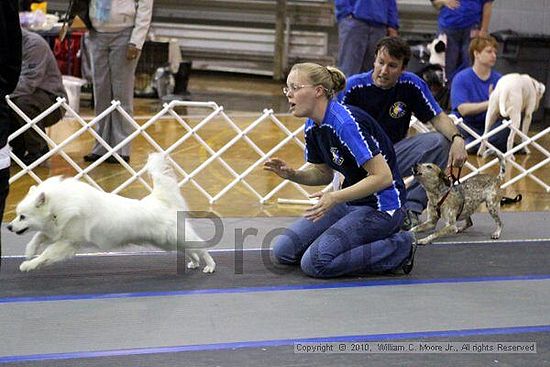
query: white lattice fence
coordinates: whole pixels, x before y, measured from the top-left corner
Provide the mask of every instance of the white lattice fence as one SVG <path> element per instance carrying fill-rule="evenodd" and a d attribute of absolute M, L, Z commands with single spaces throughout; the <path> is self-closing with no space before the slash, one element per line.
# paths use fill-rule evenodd
<path fill-rule="evenodd" d="M 197 143 L 210 155 L 192 170 L 186 170 L 172 158 L 170 158 L 176 170 L 182 178 L 180 186 L 190 183 L 212 204 L 216 202 L 239 184 L 243 185 L 261 203 L 265 203 L 290 182 L 286 181 L 266 192 L 260 192 L 247 182 L 247 178 L 262 165 L 265 160 L 279 152 L 292 141 L 303 153 L 303 124 L 291 131 L 271 110 L 264 110 L 261 115 L 244 128 L 240 128 L 224 111 L 223 107 L 213 102 L 194 102 L 174 101 L 164 105 L 161 111 L 140 125 L 120 107 L 120 103 L 116 101 L 106 110 L 96 117 L 87 122 L 72 109 L 63 98 L 58 98 L 56 103 L 43 113 L 31 120 L 7 97 L 10 107 L 28 123 L 9 136 L 10 141 L 29 129 L 33 129 L 47 141 L 51 151 L 28 166 L 12 153 L 11 156 L 22 169 L 12 177 L 9 183 L 14 183 L 28 174 L 38 183 L 43 181 L 33 170 L 56 154 L 61 156 L 76 173 L 75 177 L 83 179 L 98 189 L 104 190 L 89 174 L 110 156 L 114 156 L 131 176 L 111 191 L 118 194 L 137 180 L 150 191 L 151 189 L 146 180 L 142 178 L 146 167 L 137 170 L 119 157 L 117 152 L 121 147 L 141 136 L 155 151 L 164 152 L 169 156 L 191 140 Z M 95 124 L 110 113 L 119 113 L 134 127 L 134 132 L 115 147 L 110 147 L 93 129 Z M 74 118 L 80 127 L 61 142 L 56 143 L 35 124 L 59 107 L 67 109 L 69 118 Z M 108 153 L 95 162 L 82 167 L 63 150 L 70 144 L 81 138 L 83 134 L 90 134 L 104 146 Z M 168 116 L 178 123 L 185 131 L 177 140 L 167 147 L 163 147 L 146 131 L 154 125 L 159 124 Z M 200 183 L 195 178 L 214 163 L 220 164 L 232 178 L 219 192 L 211 193 Z M 221 118 L 225 123 L 225 127 L 233 130 L 234 136 L 220 148 L 214 150 L 201 135 L 202 130 L 209 124 L 218 123 Z M 284 137 L 268 150 L 263 150 L 249 135 L 257 128 L 268 123 L 276 127 Z M 221 156 L 238 143 L 243 142 L 255 153 L 247 156 L 250 160 L 246 169 L 238 172 Z M 199 108 L 208 110 L 207 116 L 193 126 L 175 111 L 180 108 Z M 308 192 L 298 184 L 290 183 L 301 193 L 307 197 Z M 265 172 L 267 177 L 273 174 Z"/>
<path fill-rule="evenodd" d="M 137 181 L 150 190 L 147 181 L 143 178 L 144 168 L 136 170 L 117 154 L 118 149 L 139 137 L 143 138 L 154 150 L 165 153 L 169 156 L 192 140 L 205 150 L 209 156 L 195 167 L 186 171 L 178 162 L 171 158 L 173 165 L 181 177 L 180 186 L 190 183 L 212 204 L 216 202 L 239 184 L 245 187 L 261 204 L 273 198 L 287 185 L 292 185 L 306 200 L 281 200 L 286 202 L 308 203 L 308 191 L 299 185 L 288 181 L 282 181 L 265 190 L 258 190 L 249 181 L 251 174 L 257 172 L 265 160 L 279 153 L 291 143 L 297 146 L 302 153 L 304 149 L 303 136 L 303 124 L 293 130 L 289 128 L 270 110 L 264 110 L 259 117 L 243 128 L 229 117 L 222 107 L 213 102 L 192 102 L 174 101 L 163 105 L 162 110 L 141 125 L 122 109 L 119 102 L 113 101 L 110 107 L 100 114 L 87 122 L 72 109 L 63 98 L 58 98 L 56 103 L 34 119 L 29 118 L 7 97 L 8 104 L 28 123 L 9 136 L 10 141 L 28 129 L 33 129 L 46 140 L 51 149 L 48 153 L 28 166 L 12 154 L 12 158 L 23 168 L 9 180 L 12 184 L 28 173 L 37 183 L 42 180 L 33 170 L 45 161 L 55 155 L 61 156 L 76 173 L 76 177 L 81 178 L 97 188 L 103 189 L 89 173 L 112 155 L 131 176 L 111 191 L 118 193 Z M 502 187 L 506 187 L 525 177 L 532 179 L 549 193 L 550 188 L 544 180 L 534 175 L 535 171 L 550 162 L 550 153 L 536 141 L 550 132 L 550 127 L 543 131 L 530 138 L 518 133 L 525 141 L 504 155 L 509 163 L 519 170 L 520 174 L 507 181 Z M 115 147 L 110 147 L 92 128 L 101 119 L 111 113 L 119 113 L 130 123 L 134 130 L 127 138 Z M 55 142 L 35 124 L 59 107 L 68 110 L 67 116 L 72 117 L 77 121 L 79 128 L 59 143 Z M 68 145 L 78 140 L 84 134 L 90 134 L 105 147 L 108 153 L 92 164 L 81 167 L 65 150 Z M 162 147 L 147 130 L 154 125 L 158 126 L 167 116 L 177 122 L 184 132 L 169 146 Z M 196 178 L 212 164 L 219 164 L 231 176 L 224 187 L 212 193 Z M 203 131 L 215 121 L 223 121 L 225 126 L 232 130 L 233 137 L 216 149 L 201 136 Z M 512 159 L 513 153 L 527 145 L 539 150 L 546 158 L 528 169 L 523 167 Z M 254 130 L 264 124 L 269 124 L 276 128 L 282 138 L 267 149 L 262 147 L 252 138 Z M 245 169 L 240 171 L 234 168 L 222 155 L 237 144 L 245 143 L 251 153 L 242 158 L 247 160 Z M 193 125 L 176 111 L 181 108 L 200 108 L 208 111 L 201 121 Z M 495 159 L 479 167 L 468 163 L 468 168 L 472 171 L 469 175 L 477 174 L 497 163 Z M 454 121 L 477 138 L 473 145 L 499 131 L 495 129 L 485 136 L 479 137 L 459 120 Z M 414 121 L 411 126 L 421 132 L 428 131 L 425 126 Z M 510 125 L 507 121 L 500 129 Z M 272 177 L 272 173 L 265 173 L 266 177 Z"/>

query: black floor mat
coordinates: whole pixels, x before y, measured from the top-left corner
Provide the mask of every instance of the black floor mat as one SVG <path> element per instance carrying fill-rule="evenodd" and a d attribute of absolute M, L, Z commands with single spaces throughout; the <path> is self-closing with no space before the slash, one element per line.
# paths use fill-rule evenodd
<path fill-rule="evenodd" d="M 0 275 L 0 298 L 13 297 L 26 297 L 112 293 L 159 292 L 166 291 L 224 289 L 251 287 L 276 287 L 322 285 L 345 282 L 364 282 L 368 284 L 382 281 L 391 282 L 460 278 L 527 276 L 547 275 L 550 261 L 550 242 L 538 242 L 459 245 L 434 245 L 418 248 L 415 267 L 410 275 L 389 274 L 360 277 L 346 277 L 326 280 L 309 278 L 302 273 L 298 267 L 277 265 L 270 259 L 270 252 L 248 251 L 242 252 L 242 261 L 235 261 L 234 252 L 217 252 L 212 255 L 217 263 L 216 273 L 204 274 L 198 269 L 178 272 L 176 253 L 164 253 L 135 256 L 82 256 L 28 273 L 22 273 L 17 269 L 22 260 L 14 258 L 4 259 Z"/>

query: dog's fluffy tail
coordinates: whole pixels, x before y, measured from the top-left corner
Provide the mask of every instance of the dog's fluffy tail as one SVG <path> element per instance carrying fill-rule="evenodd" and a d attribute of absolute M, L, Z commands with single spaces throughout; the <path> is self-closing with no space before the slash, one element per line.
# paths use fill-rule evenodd
<path fill-rule="evenodd" d="M 181 210 L 186 210 L 186 203 L 181 195 L 176 176 L 168 159 L 161 153 L 151 153 L 148 158 L 146 168 L 150 175 L 153 181 L 153 190 L 152 195 L 156 196 L 158 199 L 166 201 L 172 205 L 176 204 Z"/>
<path fill-rule="evenodd" d="M 147 170 L 152 177 L 158 175 L 173 174 L 172 168 L 168 161 L 162 153 L 151 153 L 148 157 L 147 166 L 146 164 Z"/>

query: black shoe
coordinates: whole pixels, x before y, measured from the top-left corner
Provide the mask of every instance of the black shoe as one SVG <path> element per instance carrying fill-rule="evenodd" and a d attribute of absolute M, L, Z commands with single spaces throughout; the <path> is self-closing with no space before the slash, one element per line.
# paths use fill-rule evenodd
<path fill-rule="evenodd" d="M 40 151 L 35 153 L 28 152 L 21 160 L 24 164 L 28 166 L 49 152 L 49 148 L 47 147 Z"/>
<path fill-rule="evenodd" d="M 402 230 L 407 231 L 408 231 L 419 224 L 419 214 L 411 210 L 407 210 L 405 218 L 403 223 L 401 227 Z"/>
<path fill-rule="evenodd" d="M 408 275 L 412 270 L 414 266 L 414 259 L 417 247 L 416 239 L 413 233 L 411 233 L 413 240 L 411 244 L 411 248 L 409 256 L 405 261 L 402 266 L 402 271 L 403 269 L 404 274 Z"/>
<path fill-rule="evenodd" d="M 113 156 L 111 156 L 106 159 L 107 164 L 108 163 L 113 164 L 119 164 L 120 162 Z M 127 163 L 129 163 L 130 159 L 130 156 L 120 155 L 120 159 L 121 158 Z"/>
<path fill-rule="evenodd" d="M 94 162 L 101 158 L 101 155 L 96 154 L 92 153 L 89 154 L 84 156 L 83 158 L 85 162 Z"/>

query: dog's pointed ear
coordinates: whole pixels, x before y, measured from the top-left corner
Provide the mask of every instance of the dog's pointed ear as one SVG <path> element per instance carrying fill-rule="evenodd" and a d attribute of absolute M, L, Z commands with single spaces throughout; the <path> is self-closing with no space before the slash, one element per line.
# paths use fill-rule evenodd
<path fill-rule="evenodd" d="M 36 199 L 35 207 L 38 208 L 42 206 L 46 201 L 46 197 L 44 192 L 41 192 L 38 196 L 37 201 Z"/>

